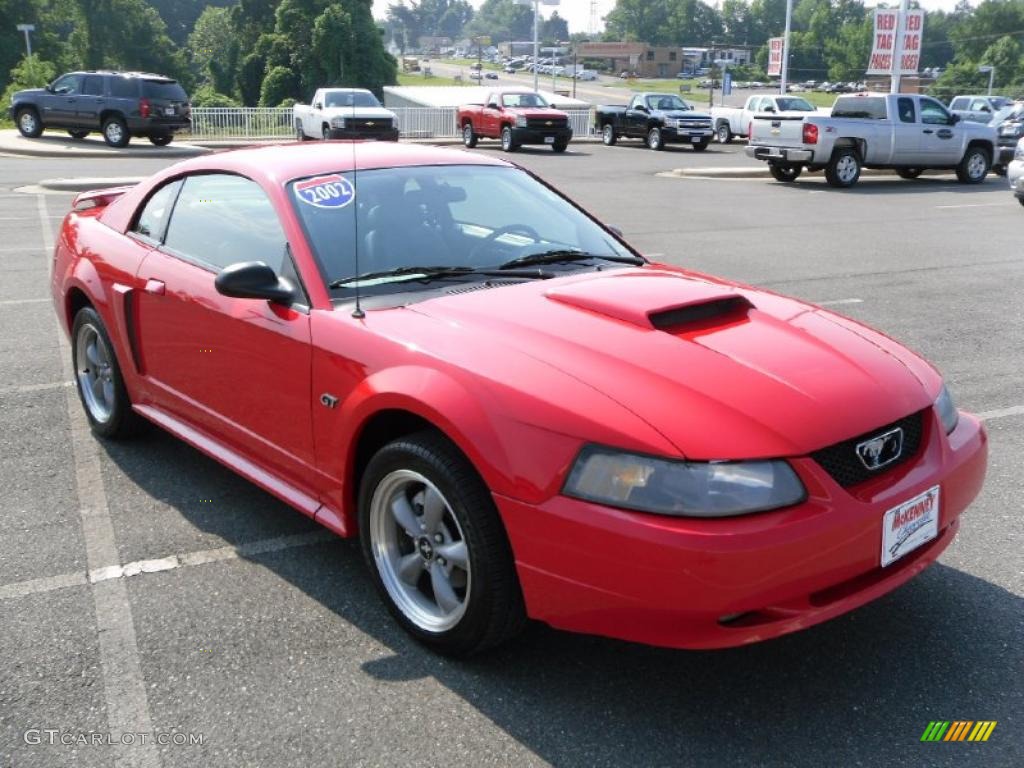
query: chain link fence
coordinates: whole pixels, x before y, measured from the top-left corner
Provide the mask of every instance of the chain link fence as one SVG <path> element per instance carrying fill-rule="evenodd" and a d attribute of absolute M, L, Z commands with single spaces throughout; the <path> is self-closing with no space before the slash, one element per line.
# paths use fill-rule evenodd
<path fill-rule="evenodd" d="M 228 107 L 194 107 L 191 112 L 192 124 L 191 139 L 206 141 L 267 141 L 294 138 L 296 134 L 292 108 Z M 410 107 L 389 108 L 396 115 L 402 138 L 413 139 L 426 139 L 457 138 L 461 135 L 457 120 L 457 107 L 426 108 Z M 575 137 L 590 136 L 593 132 L 593 108 L 566 109 Z"/>

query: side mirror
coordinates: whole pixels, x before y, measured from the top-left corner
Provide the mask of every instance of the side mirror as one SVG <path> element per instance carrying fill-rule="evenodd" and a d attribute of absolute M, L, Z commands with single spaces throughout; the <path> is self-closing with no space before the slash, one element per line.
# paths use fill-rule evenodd
<path fill-rule="evenodd" d="M 961 116 L 955 113 L 950 115 L 949 120 L 949 125 L 955 125 L 961 121 Z"/>
<path fill-rule="evenodd" d="M 319 109 L 317 110 L 323 109 L 323 104 L 318 102 L 313 105 L 315 109 Z"/>
<path fill-rule="evenodd" d="M 491 109 L 500 111 L 501 107 L 495 102 L 490 102 L 487 106 L 488 109 Z"/>
<path fill-rule="evenodd" d="M 619 238 L 623 238 L 623 233 L 621 229 L 615 226 L 609 226 L 606 228 Z"/>
<path fill-rule="evenodd" d="M 228 266 L 219 273 L 215 279 L 215 288 L 221 295 L 237 298 L 259 299 L 286 304 L 294 300 L 295 290 L 289 282 L 281 278 L 268 266 L 261 262 L 242 262 Z"/>
<path fill-rule="evenodd" d="M 776 110 L 774 106 L 769 106 L 764 109 L 765 114 L 766 113 L 772 113 L 772 114 L 776 113 Z"/>

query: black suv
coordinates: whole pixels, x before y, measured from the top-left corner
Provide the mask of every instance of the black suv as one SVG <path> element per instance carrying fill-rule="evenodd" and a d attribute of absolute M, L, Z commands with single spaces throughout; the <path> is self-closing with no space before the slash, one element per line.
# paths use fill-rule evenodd
<path fill-rule="evenodd" d="M 132 136 L 148 138 L 154 145 L 163 146 L 171 143 L 174 132 L 190 129 L 190 106 L 187 94 L 178 82 L 165 76 L 133 72 L 88 71 L 64 74 L 45 88 L 19 91 L 13 95 L 10 113 L 22 135 L 29 138 L 37 138 L 45 128 L 64 128 L 73 138 L 80 139 L 97 130 L 101 131 L 107 144 L 113 147 L 125 147 Z"/>

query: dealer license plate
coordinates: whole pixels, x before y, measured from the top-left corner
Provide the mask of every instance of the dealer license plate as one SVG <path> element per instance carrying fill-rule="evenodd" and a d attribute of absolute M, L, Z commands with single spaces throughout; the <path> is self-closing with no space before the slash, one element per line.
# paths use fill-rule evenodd
<path fill-rule="evenodd" d="M 165 115 L 169 116 L 173 116 L 176 112 L 175 108 L 173 107 L 169 107 L 165 108 Z"/>
<path fill-rule="evenodd" d="M 885 567 L 936 537 L 938 532 L 940 486 L 934 486 L 923 493 L 884 513 L 881 558 L 881 566 Z"/>
<path fill-rule="evenodd" d="M 552 144 L 556 141 L 554 136 L 546 136 L 543 141 L 547 144 Z"/>

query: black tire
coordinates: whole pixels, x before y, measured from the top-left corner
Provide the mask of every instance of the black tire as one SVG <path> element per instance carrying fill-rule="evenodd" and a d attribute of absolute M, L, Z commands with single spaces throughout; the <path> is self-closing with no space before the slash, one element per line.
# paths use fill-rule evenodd
<path fill-rule="evenodd" d="M 728 122 L 722 121 L 716 128 L 716 140 L 722 144 L 728 144 L 732 142 L 734 137 Z"/>
<path fill-rule="evenodd" d="M 504 152 L 515 152 L 519 147 L 514 139 L 511 127 L 507 125 L 502 128 L 501 135 L 501 147 Z"/>
<path fill-rule="evenodd" d="M 998 176 L 1003 177 L 1007 176 L 1007 167 L 1004 165 L 994 165 L 991 167 L 991 171 Z"/>
<path fill-rule="evenodd" d="M 79 140 L 83 139 L 89 135 L 90 131 L 86 130 L 67 130 L 68 134 L 74 139 Z"/>
<path fill-rule="evenodd" d="M 569 144 L 569 139 L 556 139 L 552 146 L 553 151 L 556 153 L 561 153 L 565 152 Z"/>
<path fill-rule="evenodd" d="M 120 148 L 127 146 L 131 138 L 124 119 L 118 116 L 111 116 L 105 120 L 102 127 L 102 131 L 105 142 L 111 147 Z"/>
<path fill-rule="evenodd" d="M 331 132 L 331 128 L 326 124 L 322 124 L 321 139 L 324 141 L 328 141 L 332 139 Z"/>
<path fill-rule="evenodd" d="M 463 657 L 494 647 L 518 634 L 525 625 L 526 615 L 511 549 L 502 521 L 487 487 L 463 454 L 440 433 L 425 431 L 395 440 L 382 448 L 370 461 L 361 479 L 358 504 L 361 547 L 373 581 L 386 606 L 401 626 L 414 637 L 436 651 L 447 655 Z M 374 528 L 371 508 L 375 492 L 390 475 L 401 470 L 414 472 L 430 481 L 442 495 L 456 521 L 467 547 L 471 576 L 465 598 L 465 611 L 454 625 L 442 631 L 428 631 L 409 618 L 389 592 L 375 554 Z"/>
<path fill-rule="evenodd" d="M 854 186 L 859 179 L 862 167 L 861 159 L 858 152 L 849 146 L 835 150 L 830 161 L 825 168 L 825 174 L 828 185 L 839 188 L 848 188 Z"/>
<path fill-rule="evenodd" d="M 79 310 L 73 321 L 71 337 L 71 350 L 76 389 L 93 433 L 100 437 L 110 439 L 125 439 L 135 435 L 145 426 L 145 421 L 132 410 L 129 396 L 125 387 L 121 370 L 115 351 L 102 319 L 93 308 L 87 306 Z M 109 374 L 112 387 L 113 402 L 106 418 L 99 418 L 91 409 L 84 391 L 86 376 L 79 368 L 79 337 L 86 328 L 92 329 L 105 345 L 109 353 Z M 82 361 L 84 367 L 88 368 L 88 359 Z"/>
<path fill-rule="evenodd" d="M 661 151 L 664 147 L 664 141 L 660 127 L 655 126 L 655 127 L 650 128 L 646 138 L 646 146 L 650 149 L 656 151 Z"/>
<path fill-rule="evenodd" d="M 910 168 L 899 168 L 895 170 L 897 174 L 901 179 L 912 180 L 918 178 L 922 173 L 924 169 L 912 167 Z"/>
<path fill-rule="evenodd" d="M 602 141 L 607 146 L 613 146 L 616 144 L 618 137 L 611 123 L 606 123 L 602 129 Z"/>
<path fill-rule="evenodd" d="M 798 165 L 791 165 L 771 162 L 767 165 L 773 178 L 777 181 L 786 183 L 793 182 L 799 177 L 802 171 L 802 167 Z"/>
<path fill-rule="evenodd" d="M 956 174 L 959 181 L 966 184 L 977 184 L 983 182 L 987 176 L 990 165 L 990 157 L 988 151 L 978 146 L 969 146 L 956 170 Z"/>
<path fill-rule="evenodd" d="M 35 108 L 21 108 L 16 114 L 15 118 L 18 129 L 22 136 L 29 138 L 37 138 L 43 133 L 43 125 Z"/>
<path fill-rule="evenodd" d="M 173 134 L 157 134 L 148 136 L 149 141 L 156 146 L 161 147 L 169 145 L 173 139 Z"/>
<path fill-rule="evenodd" d="M 706 150 L 709 144 L 709 140 L 702 140 L 704 141 L 695 142 L 691 145 L 693 150 L 699 152 Z"/>
<path fill-rule="evenodd" d="M 1019 202 L 1021 206 L 1024 206 L 1024 197 L 1017 197 L 1018 204 Z"/>
<path fill-rule="evenodd" d="M 466 122 L 463 126 L 462 132 L 463 136 L 463 142 L 464 146 L 471 149 L 476 147 L 478 143 L 478 137 L 476 134 L 471 122 Z"/>

